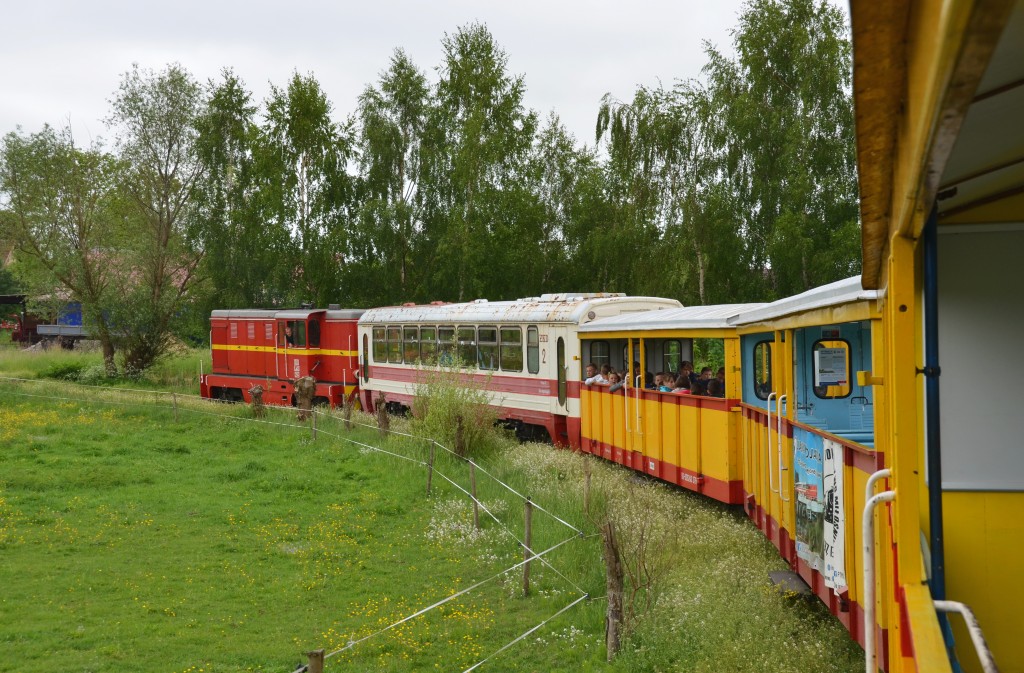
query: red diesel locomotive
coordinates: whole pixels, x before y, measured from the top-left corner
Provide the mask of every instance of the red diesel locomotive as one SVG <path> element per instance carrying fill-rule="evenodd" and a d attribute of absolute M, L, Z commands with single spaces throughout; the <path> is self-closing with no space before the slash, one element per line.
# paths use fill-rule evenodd
<path fill-rule="evenodd" d="M 294 382 L 300 377 L 311 376 L 317 380 L 315 404 L 339 405 L 347 398 L 354 398 L 358 380 L 357 321 L 364 311 L 331 309 L 251 310 L 218 310 L 212 312 L 210 338 L 213 366 L 212 372 L 201 377 L 201 395 L 206 398 L 251 403 L 250 389 L 258 384 L 264 388 L 264 403 L 281 405 L 295 405 Z"/>

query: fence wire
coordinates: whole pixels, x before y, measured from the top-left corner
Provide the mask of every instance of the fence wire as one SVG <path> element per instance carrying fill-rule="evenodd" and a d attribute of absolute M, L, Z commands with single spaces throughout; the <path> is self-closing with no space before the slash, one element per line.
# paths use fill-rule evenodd
<path fill-rule="evenodd" d="M 463 671 L 468 673 L 484 665 L 494 657 L 512 647 L 556 618 L 589 598 L 589 594 L 549 563 L 546 556 L 569 542 L 592 538 L 597 534 L 586 535 L 579 529 L 525 496 L 474 461 L 457 453 L 434 439 L 396 430 L 386 429 L 354 419 L 341 419 L 334 415 L 314 408 L 311 412 L 316 416 L 430 444 L 461 462 L 470 465 L 524 502 L 530 500 L 532 506 L 575 533 L 543 551 L 535 552 L 473 494 L 435 466 L 421 460 L 372 445 L 317 427 L 316 432 L 363 449 L 430 468 L 443 480 L 472 500 L 523 549 L 530 553 L 530 557 L 437 602 L 325 655 L 326 660 L 437 608 L 536 560 L 574 588 L 581 596 Z M 241 408 L 222 401 L 211 400 L 194 394 L 60 382 L 0 376 L 0 382 L 19 385 L 58 386 L 65 390 L 69 387 L 106 393 L 154 395 L 151 401 L 137 399 L 132 401 L 104 399 L 96 396 L 85 398 L 33 393 L 17 390 L 10 393 L 15 396 L 66 402 L 112 405 L 123 407 L 140 406 L 165 408 L 169 397 L 177 410 L 234 421 L 240 421 L 263 425 L 307 430 L 305 423 L 287 423 L 222 413 L 199 407 L 218 405 L 227 408 Z M 296 413 L 296 408 L 265 405 L 264 411 L 287 413 Z M 308 666 L 302 666 L 292 673 L 308 670 Z M 164 404 L 156 402 L 162 396 Z M 188 404 L 178 405 L 179 400 Z"/>

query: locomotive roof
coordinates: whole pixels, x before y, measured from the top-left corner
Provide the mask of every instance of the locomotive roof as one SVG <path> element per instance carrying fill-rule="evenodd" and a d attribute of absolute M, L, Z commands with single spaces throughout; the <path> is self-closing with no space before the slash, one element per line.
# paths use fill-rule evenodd
<path fill-rule="evenodd" d="M 491 322 L 566 323 L 578 324 L 596 319 L 625 312 L 641 312 L 657 309 L 679 308 L 680 304 L 677 300 L 652 297 L 629 297 L 619 293 L 593 293 L 579 294 L 545 294 L 540 297 L 491 302 L 482 299 L 466 303 L 415 305 L 369 309 L 360 320 L 360 324 L 378 324 L 412 322 L 425 323 L 470 323 L 475 324 Z"/>
<path fill-rule="evenodd" d="M 767 305 L 763 303 L 745 303 L 702 306 L 690 306 L 673 309 L 624 314 L 599 319 L 580 327 L 580 332 L 645 331 L 689 329 L 722 329 L 732 327 L 730 319 L 746 311 L 757 309 Z"/>
<path fill-rule="evenodd" d="M 225 318 L 272 319 L 307 319 L 313 314 L 324 313 L 328 319 L 358 319 L 365 311 L 361 309 L 286 309 L 282 310 L 268 309 L 230 309 L 228 310 L 215 310 L 211 312 L 211 318 Z"/>
<path fill-rule="evenodd" d="M 756 323 L 817 309 L 864 301 L 872 301 L 878 298 L 879 292 L 875 290 L 864 290 L 861 284 L 861 276 L 856 276 L 812 289 L 800 294 L 782 299 L 742 313 L 730 320 L 730 324 L 736 326 Z"/>

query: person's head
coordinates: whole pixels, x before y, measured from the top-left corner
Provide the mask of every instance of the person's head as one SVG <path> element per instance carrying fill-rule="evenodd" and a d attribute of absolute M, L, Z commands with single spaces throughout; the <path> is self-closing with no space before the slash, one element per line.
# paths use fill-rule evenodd
<path fill-rule="evenodd" d="M 707 396 L 720 397 L 724 396 L 724 389 L 721 381 L 717 378 L 709 381 L 707 388 Z"/>
<path fill-rule="evenodd" d="M 724 367 L 720 367 L 717 373 L 716 377 L 718 381 L 724 383 L 725 379 L 725 367 L 723 366 Z"/>
<path fill-rule="evenodd" d="M 284 333 L 288 336 L 292 335 L 292 330 L 290 326 L 286 325 L 284 329 Z"/>
<path fill-rule="evenodd" d="M 663 385 L 664 379 L 664 374 L 660 372 L 655 374 L 654 381 L 654 385 L 659 387 Z"/>
<path fill-rule="evenodd" d="M 595 364 L 591 363 L 586 365 L 586 377 L 591 378 L 597 374 L 597 368 Z"/>
<path fill-rule="evenodd" d="M 606 377 L 612 370 L 609 364 L 603 364 L 601 367 L 601 374 Z"/>
<path fill-rule="evenodd" d="M 711 379 L 713 372 L 712 368 L 707 366 L 702 369 L 700 375 L 700 379 L 705 380 L 705 381 Z"/>
<path fill-rule="evenodd" d="M 683 360 L 680 364 L 680 373 L 687 375 L 694 370 L 693 365 L 690 361 Z"/>
<path fill-rule="evenodd" d="M 663 379 L 663 385 L 669 388 L 675 388 L 676 384 L 676 377 L 671 374 L 666 374 Z"/>
<path fill-rule="evenodd" d="M 621 377 L 617 372 L 613 371 L 609 373 L 608 379 L 611 384 L 616 384 L 621 382 Z"/>

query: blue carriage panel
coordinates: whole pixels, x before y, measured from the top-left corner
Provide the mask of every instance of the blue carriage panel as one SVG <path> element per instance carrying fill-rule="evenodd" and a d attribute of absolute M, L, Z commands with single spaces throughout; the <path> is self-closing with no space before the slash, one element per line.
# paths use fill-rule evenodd
<path fill-rule="evenodd" d="M 870 321 L 859 321 L 848 323 L 802 328 L 795 331 L 794 361 L 798 403 L 797 408 L 797 421 L 862 443 L 872 440 L 874 435 L 874 407 L 871 387 L 863 388 L 856 383 L 856 372 L 871 369 L 871 344 Z M 844 384 L 816 385 L 816 364 L 814 355 L 815 345 L 832 350 L 821 352 L 836 356 L 845 349 L 845 361 L 835 368 L 837 378 L 827 379 L 830 383 L 842 379 Z"/>

